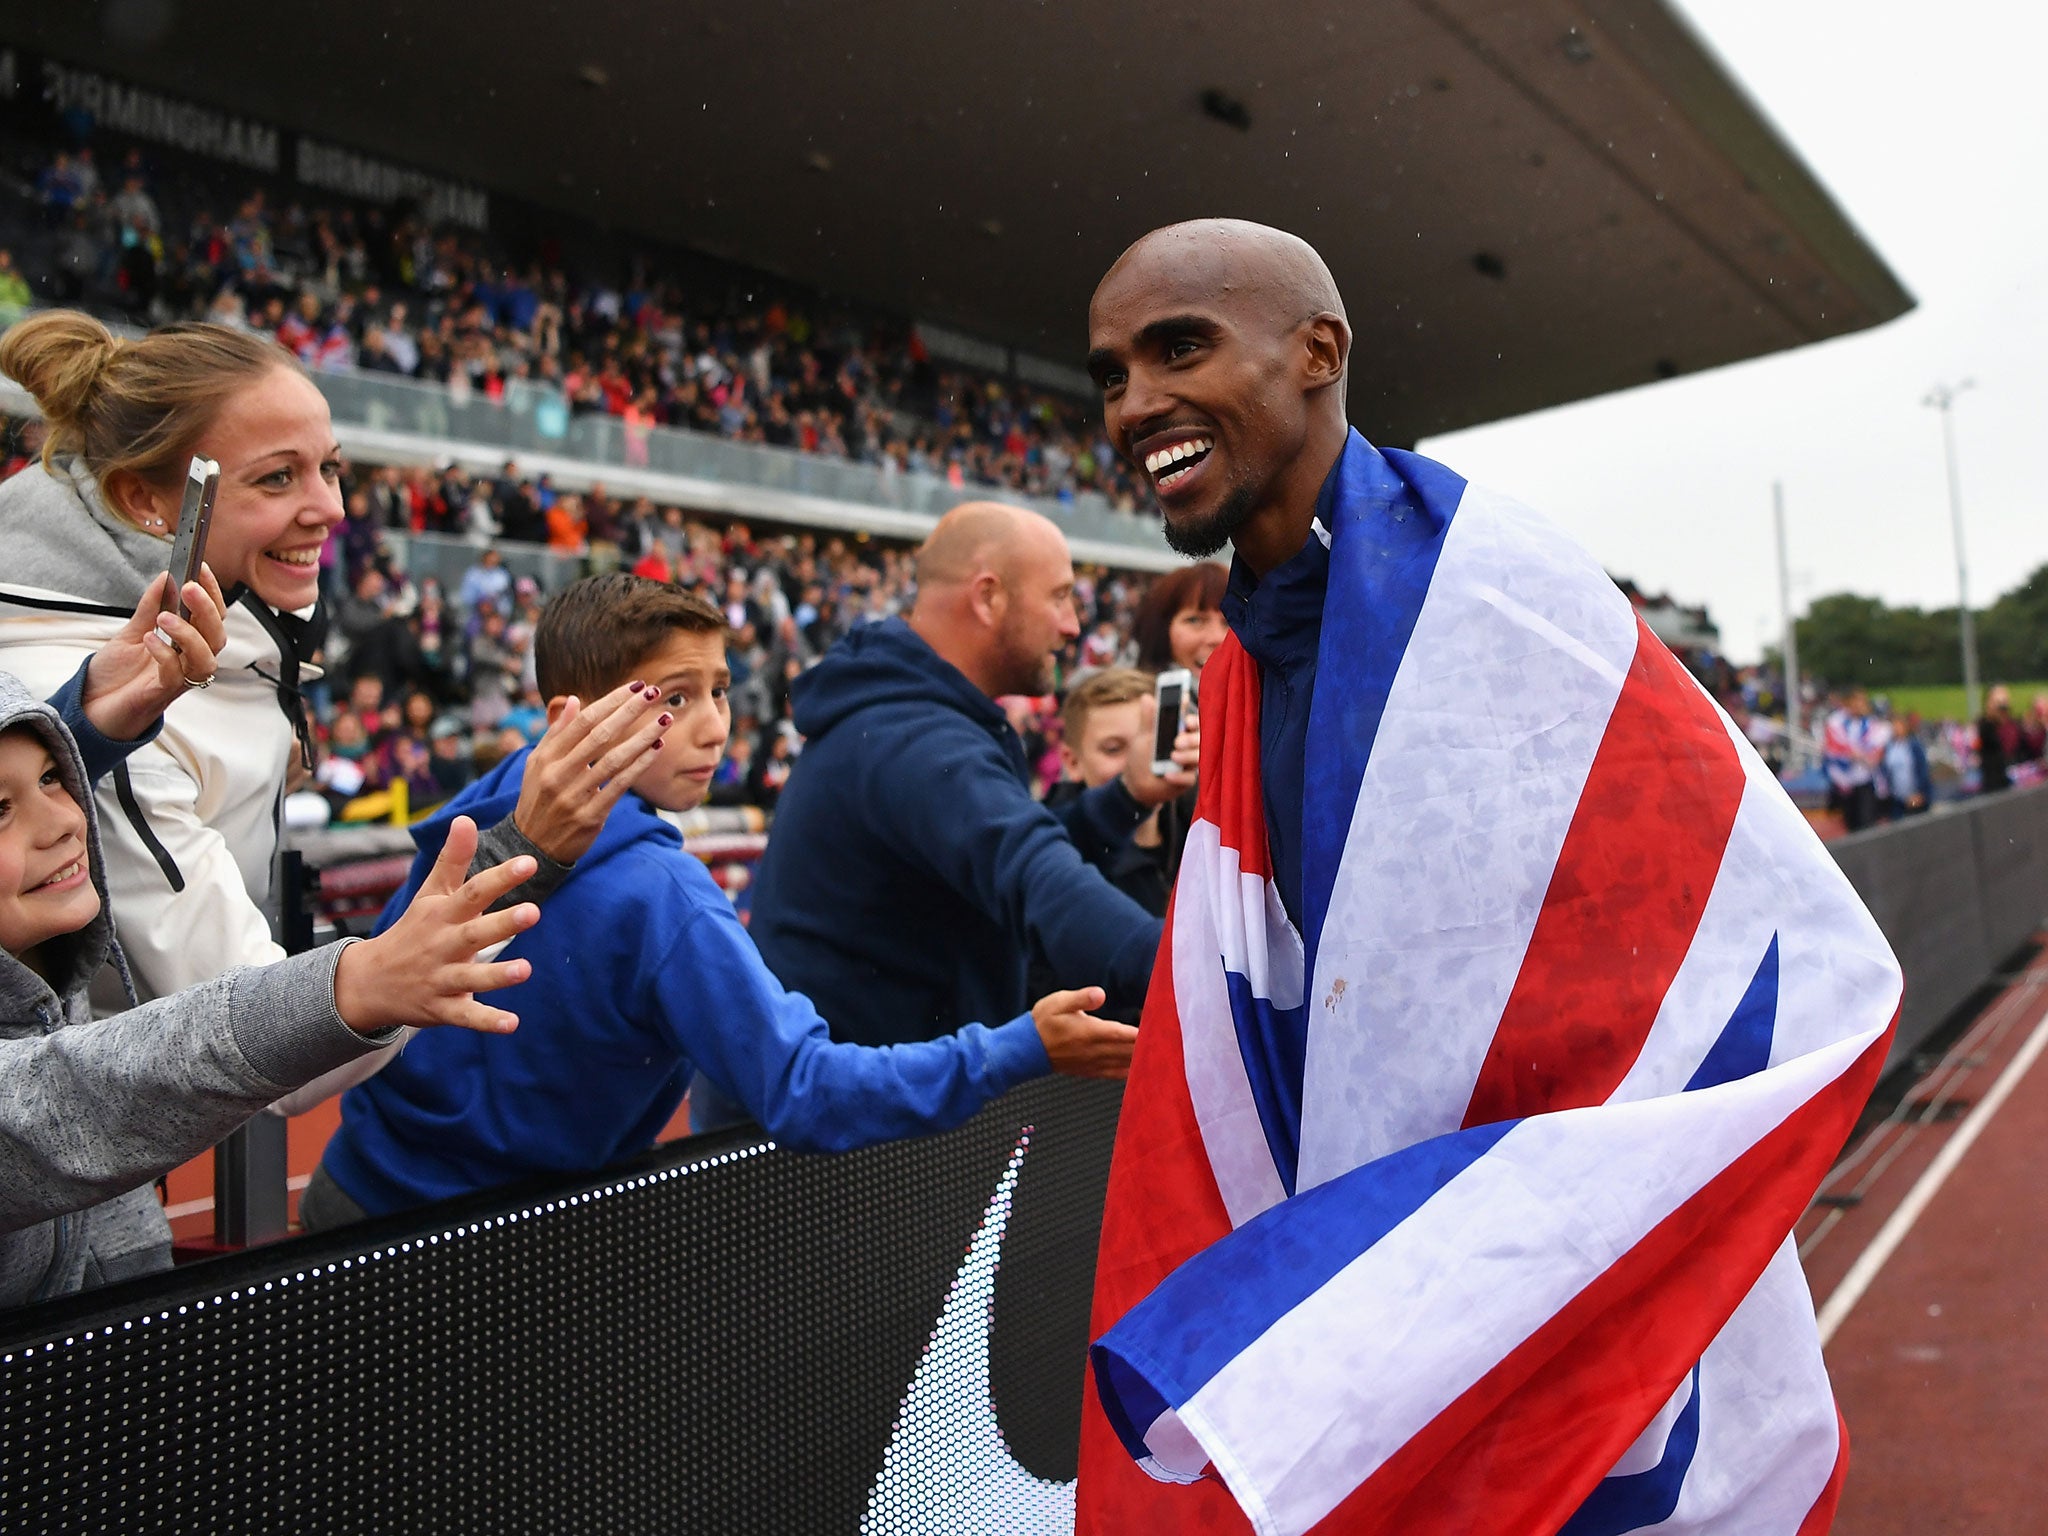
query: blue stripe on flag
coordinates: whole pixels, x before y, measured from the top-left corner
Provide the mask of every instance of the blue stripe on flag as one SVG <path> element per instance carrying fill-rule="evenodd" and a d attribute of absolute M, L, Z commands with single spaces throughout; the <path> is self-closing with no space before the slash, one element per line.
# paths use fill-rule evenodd
<path fill-rule="evenodd" d="M 1112 1421 L 1147 1416 L 1138 1433 L 1149 1427 L 1161 1401 L 1177 1408 L 1277 1322 L 1385 1236 L 1499 1142 L 1519 1121 L 1503 1121 L 1431 1139 L 1357 1168 L 1273 1207 L 1183 1264 L 1090 1349 L 1099 1393 L 1106 1406 L 1120 1395 L 1125 1406 L 1111 1410 Z M 1133 1374 L 1142 1380 L 1143 1392 L 1131 1392 Z"/>
<path fill-rule="evenodd" d="M 1168 1405 L 1142 1374 L 1120 1358 L 1090 1349 L 1101 1384 L 1098 1395 L 1112 1429 L 1132 1459 L 1141 1461 L 1152 1454 L 1143 1437 Z"/>
<path fill-rule="evenodd" d="M 1618 1536 L 1658 1524 L 1672 1516 L 1697 1449 L 1701 1407 L 1698 1365 L 1692 1371 L 1692 1393 L 1685 1407 L 1673 1422 L 1659 1464 L 1642 1472 L 1605 1478 L 1559 1532 L 1557 1536 Z"/>
<path fill-rule="evenodd" d="M 1283 1187 L 1289 1196 L 1295 1192 L 1307 1022 L 1306 1002 L 1292 1009 L 1277 1008 L 1269 999 L 1257 997 L 1245 975 L 1225 969 L 1227 991 L 1241 1055 L 1254 1101 Z"/>
<path fill-rule="evenodd" d="M 1687 1091 L 1728 1083 L 1757 1073 L 1769 1066 L 1779 989 L 1779 940 L 1775 933 L 1753 979 L 1723 1030 L 1686 1087 Z"/>
<path fill-rule="evenodd" d="M 1329 592 L 1364 594 L 1366 599 L 1325 605 L 1304 770 L 1303 907 L 1306 977 L 1313 986 L 1317 949 L 1359 789 L 1395 675 L 1425 600 L 1448 527 L 1467 484 L 1462 477 L 1426 458 L 1396 450 L 1376 451 L 1354 430 L 1339 465 L 1325 525 L 1332 537 Z"/>

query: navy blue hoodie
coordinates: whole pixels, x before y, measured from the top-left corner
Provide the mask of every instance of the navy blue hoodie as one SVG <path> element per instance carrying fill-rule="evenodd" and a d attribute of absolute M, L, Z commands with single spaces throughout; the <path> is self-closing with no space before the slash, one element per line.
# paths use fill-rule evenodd
<path fill-rule="evenodd" d="M 543 905 L 540 923 L 505 946 L 503 958 L 529 958 L 533 976 L 490 997 L 522 1020 L 510 1037 L 446 1028 L 422 1031 L 388 1067 L 344 1096 L 342 1123 L 322 1159 L 339 1187 L 373 1216 L 541 1172 L 593 1169 L 648 1147 L 679 1105 L 693 1065 L 783 1143 L 804 1150 L 834 1151 L 947 1128 L 1018 1083 L 1051 1070 L 1040 1038 L 1029 1016 L 989 1029 L 973 1023 L 944 1039 L 879 1052 L 833 1042 L 808 999 L 779 987 L 704 865 L 684 850 L 679 832 L 631 793 L 614 808 L 591 849 Z M 435 860 L 457 813 L 492 826 L 515 807 L 527 752 L 511 756 L 413 831 L 419 851 L 409 879 L 380 917 L 380 930 L 401 914 Z"/>
<path fill-rule="evenodd" d="M 1163 925 L 1084 862 L 1065 823 L 1032 798 L 1024 749 L 1000 708 L 902 621 L 891 620 L 854 630 L 793 686 L 794 719 L 807 744 L 778 804 L 774 830 L 754 888 L 750 931 L 782 984 L 813 997 L 838 1039 L 877 1044 L 935 1037 L 972 1018 L 1008 1018 L 1025 1008 L 1027 961 L 1034 941 L 1063 986 L 1101 985 L 1117 1000 L 1143 999 Z M 1076 835 L 1115 819 L 1120 786 L 1104 786 L 1076 806 Z"/>

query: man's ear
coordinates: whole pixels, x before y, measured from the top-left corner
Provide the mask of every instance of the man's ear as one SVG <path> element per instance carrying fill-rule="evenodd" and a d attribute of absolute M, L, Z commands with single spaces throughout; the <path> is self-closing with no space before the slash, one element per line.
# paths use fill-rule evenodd
<path fill-rule="evenodd" d="M 1352 343 L 1352 334 L 1347 322 L 1335 313 L 1326 312 L 1309 319 L 1304 330 L 1304 385 L 1312 392 L 1340 383 L 1344 376 Z"/>
<path fill-rule="evenodd" d="M 1058 751 L 1063 777 L 1079 781 L 1082 775 L 1080 760 L 1073 747 L 1064 740 L 1059 743 Z"/>
<path fill-rule="evenodd" d="M 1006 598 L 1001 577 L 993 572 L 983 571 L 974 577 L 969 587 L 969 595 L 972 611 L 978 621 L 992 628 L 999 624 Z"/>

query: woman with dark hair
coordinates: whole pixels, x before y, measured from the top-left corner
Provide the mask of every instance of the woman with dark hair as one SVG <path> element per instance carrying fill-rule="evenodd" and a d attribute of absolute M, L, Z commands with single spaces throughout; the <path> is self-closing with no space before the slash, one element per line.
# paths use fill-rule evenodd
<path fill-rule="evenodd" d="M 1155 673 L 1180 667 L 1199 677 L 1202 667 L 1227 636 L 1227 626 L 1219 606 L 1228 581 L 1226 568 L 1214 562 L 1201 562 L 1156 578 L 1141 601 L 1133 624 L 1140 669 Z"/>

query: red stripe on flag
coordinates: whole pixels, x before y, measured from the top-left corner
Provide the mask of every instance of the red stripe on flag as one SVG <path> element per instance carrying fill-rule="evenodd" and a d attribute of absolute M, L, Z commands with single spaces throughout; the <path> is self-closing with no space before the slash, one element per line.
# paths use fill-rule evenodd
<path fill-rule="evenodd" d="M 1693 937 L 1714 882 L 1745 786 L 1742 766 L 1721 719 L 1669 650 L 1638 620 L 1638 646 L 1579 800 L 1518 975 L 1463 1119 L 1466 1127 L 1606 1102 L 1635 1062 Z"/>
<path fill-rule="evenodd" d="M 1242 872 L 1268 878 L 1273 874 L 1268 849 L 1259 755 L 1260 681 L 1258 669 L 1233 632 L 1203 667 L 1200 706 L 1202 741 L 1196 815 L 1218 826 L 1221 845 L 1237 851 Z"/>
<path fill-rule="evenodd" d="M 1233 1230 L 1208 1159 L 1187 1084 L 1182 1039 L 1172 991 L 1173 909 L 1170 905 L 1122 1107 L 1110 1171 L 1097 1267 L 1089 1337 L 1098 1339 L 1182 1263 Z M 1091 1375 L 1084 1392 L 1076 1536 L 1108 1536 L 1153 1529 L 1243 1533 L 1251 1528 L 1221 1482 L 1173 1489 L 1147 1476 L 1128 1455 L 1103 1414 Z M 1153 1525 L 1162 1508 L 1173 1511 L 1170 1525 Z M 1158 1501 L 1168 1491 L 1176 1496 L 1170 1505 Z"/>
<path fill-rule="evenodd" d="M 1841 1147 L 1881 1070 L 1893 1031 L 1890 1026 L 1845 1072 L 1734 1161 L 1411 1439 L 1314 1529 L 1318 1536 L 1527 1536 L 1558 1531 L 1646 1427 L 1755 1283 Z"/>
<path fill-rule="evenodd" d="M 1838 1437 L 1838 1451 L 1830 1478 L 1800 1526 L 1796 1536 L 1826 1536 L 1832 1526 L 1841 1495 L 1849 1462 L 1849 1435 L 1838 1405 L 1836 1417 Z"/>

